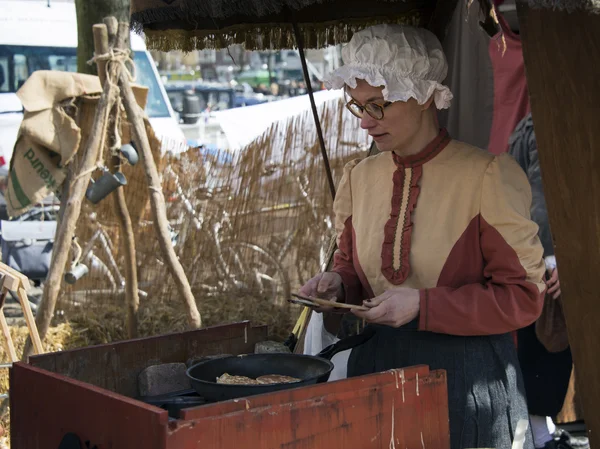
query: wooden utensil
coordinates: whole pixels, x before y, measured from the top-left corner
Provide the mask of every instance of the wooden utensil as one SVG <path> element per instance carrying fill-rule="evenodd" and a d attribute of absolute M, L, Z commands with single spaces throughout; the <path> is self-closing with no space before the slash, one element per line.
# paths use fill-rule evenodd
<path fill-rule="evenodd" d="M 366 311 L 370 310 L 367 307 L 358 305 L 348 304 L 317 298 L 309 297 L 293 293 L 290 295 L 297 300 L 290 300 L 290 301 L 298 303 L 312 307 L 316 307 L 320 306 L 353 310 Z"/>

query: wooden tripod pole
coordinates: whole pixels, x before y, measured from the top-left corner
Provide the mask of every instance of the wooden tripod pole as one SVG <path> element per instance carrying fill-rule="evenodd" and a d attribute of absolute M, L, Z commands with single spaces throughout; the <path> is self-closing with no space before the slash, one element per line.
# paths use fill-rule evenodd
<path fill-rule="evenodd" d="M 53 256 L 49 270 L 48 278 L 45 285 L 42 299 L 37 314 L 36 321 L 40 337 L 43 340 L 50 326 L 58 297 L 62 280 L 77 222 L 80 215 L 82 203 L 93 170 L 96 165 L 105 132 L 105 117 L 112 107 L 116 98 L 116 89 L 112 83 L 105 83 L 103 91 L 99 100 L 89 138 L 84 149 L 80 165 L 73 174 L 69 198 L 61 200 L 66 202 L 62 219 L 58 230 L 53 248 Z M 94 39 L 97 49 L 104 45 L 108 46 L 107 26 L 103 24 L 98 24 L 93 26 Z M 31 338 L 27 339 L 23 356 L 25 360 L 32 352 Z M 115 69 L 120 71 L 120 66 Z"/>
<path fill-rule="evenodd" d="M 150 192 L 150 203 L 158 239 L 161 251 L 175 282 L 179 292 L 183 299 L 188 310 L 188 316 L 191 328 L 201 328 L 201 317 L 188 281 L 182 266 L 175 253 L 171 241 L 164 197 L 162 187 L 157 168 L 155 164 L 146 130 L 142 112 L 135 99 L 127 74 L 122 70 L 119 79 L 119 85 L 121 97 L 128 117 L 128 121 L 132 124 L 134 141 L 136 142 L 140 157 L 145 169 L 147 182 Z"/>
<path fill-rule="evenodd" d="M 127 206 L 124 188 L 118 188 L 112 195 L 115 213 L 119 223 L 124 252 L 125 274 L 126 283 L 125 288 L 125 298 L 127 314 L 126 326 L 128 338 L 134 338 L 138 336 L 137 317 L 139 306 L 139 301 L 137 271 L 137 263 L 135 249 L 135 240 L 132 222 Z M 126 50 L 125 43 L 129 33 L 129 25 L 125 23 L 119 23 L 115 17 L 106 17 L 103 22 L 107 25 L 110 46 L 111 42 L 115 49 Z M 119 156 L 112 156 L 109 163 L 109 169 L 113 172 L 119 172 L 121 163 Z M 99 76 L 102 86 L 105 82 L 105 74 L 99 70 Z M 121 113 L 116 106 L 113 111 L 115 119 Z M 108 53 L 108 48 L 102 53 Z M 113 140 L 118 137 L 113 135 Z"/>

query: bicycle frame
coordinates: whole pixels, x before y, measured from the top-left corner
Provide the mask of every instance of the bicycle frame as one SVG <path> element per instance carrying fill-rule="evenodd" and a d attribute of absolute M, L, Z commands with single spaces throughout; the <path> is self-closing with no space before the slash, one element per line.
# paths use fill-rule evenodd
<path fill-rule="evenodd" d="M 89 216 L 91 225 L 95 228 L 93 235 L 86 243 L 82 250 L 80 260 L 89 263 L 91 268 L 96 268 L 102 275 L 106 277 L 111 287 L 108 289 L 98 289 L 86 290 L 86 294 L 93 295 L 104 295 L 116 293 L 125 293 L 126 281 L 120 270 L 113 254 L 114 246 L 108 234 L 97 220 L 94 212 L 93 213 Z M 108 262 L 106 263 L 93 251 L 96 246 L 96 243 Z M 147 297 L 147 292 L 138 289 L 138 294 L 143 297 Z"/>
<path fill-rule="evenodd" d="M 219 280 L 216 285 L 200 285 L 205 291 L 212 292 L 234 289 L 244 289 L 249 287 L 239 277 L 241 273 L 253 273 L 256 285 L 262 294 L 262 280 L 272 284 L 272 296 L 276 297 L 276 279 L 267 273 L 251 270 L 245 267 L 245 262 L 240 254 L 239 249 L 248 250 L 261 257 L 273 266 L 274 271 L 284 282 L 284 296 L 289 296 L 289 283 L 283 269 L 275 257 L 268 251 L 255 243 L 227 241 L 225 235 L 232 232 L 233 228 L 230 215 L 224 208 L 219 208 L 218 212 L 209 214 L 206 207 L 195 208 L 193 203 L 185 192 L 176 173 L 168 167 L 165 173 L 172 178 L 175 184 L 176 194 L 183 206 L 182 216 L 177 218 L 177 222 L 182 224 L 182 228 L 178 234 L 178 244 L 181 249 L 179 255 L 183 250 L 189 229 L 183 215 L 189 215 L 196 231 L 206 234 L 205 245 L 208 241 L 214 250 L 209 253 L 213 255 L 211 262 L 219 275 Z M 216 195 L 227 193 L 227 188 L 198 187 L 203 196 L 202 203 L 209 200 L 214 200 Z M 195 257 L 187 271 L 195 274 L 201 264 L 201 253 Z M 192 276 L 192 284 L 195 284 L 195 276 Z M 231 259 L 226 259 L 225 252 Z"/>

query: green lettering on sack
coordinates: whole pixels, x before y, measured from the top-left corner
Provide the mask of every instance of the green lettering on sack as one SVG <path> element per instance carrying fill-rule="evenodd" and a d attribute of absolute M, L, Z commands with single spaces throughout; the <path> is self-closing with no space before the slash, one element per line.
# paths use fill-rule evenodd
<path fill-rule="evenodd" d="M 36 160 L 32 162 L 32 167 L 33 167 L 35 171 L 36 169 L 39 175 L 40 171 L 44 169 L 44 164 L 38 159 L 36 159 Z"/>
<path fill-rule="evenodd" d="M 45 183 L 47 188 L 53 190 L 56 188 L 56 182 L 51 173 L 45 166 L 39 157 L 35 157 L 36 155 L 33 149 L 31 148 L 25 153 L 24 158 L 29 161 L 33 169 L 37 172 L 40 177 Z"/>
<path fill-rule="evenodd" d="M 15 170 L 11 170 L 11 179 L 13 188 L 16 198 L 20 204 L 20 207 L 16 207 L 13 205 L 11 200 L 11 206 L 15 209 L 21 209 L 30 205 L 31 201 L 30 200 L 23 190 L 21 186 L 17 176 Z"/>

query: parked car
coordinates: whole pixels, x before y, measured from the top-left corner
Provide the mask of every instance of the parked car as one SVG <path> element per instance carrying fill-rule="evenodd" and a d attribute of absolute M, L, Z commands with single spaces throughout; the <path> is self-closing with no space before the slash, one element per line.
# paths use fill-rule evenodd
<path fill-rule="evenodd" d="M 236 106 L 235 92 L 234 89 L 225 84 L 213 83 L 201 83 L 175 82 L 166 84 L 166 91 L 175 111 L 179 114 L 181 123 L 188 124 L 192 124 L 196 123 L 204 111 L 216 111 L 229 109 Z"/>
<path fill-rule="evenodd" d="M 23 114 L 23 107 L 16 93 L 33 71 L 40 70 L 77 71 L 77 27 L 75 7 L 73 3 L 39 1 L 30 1 L 0 0 L 0 94 L 0 166 L 9 164 Z M 149 88 L 148 100 L 146 110 L 152 126 L 163 143 L 163 150 L 177 152 L 187 149 L 184 135 L 178 125 L 175 112 L 171 106 L 155 65 L 145 46 L 143 38 L 135 34 L 131 34 L 131 44 L 136 71 L 136 82 Z"/>

